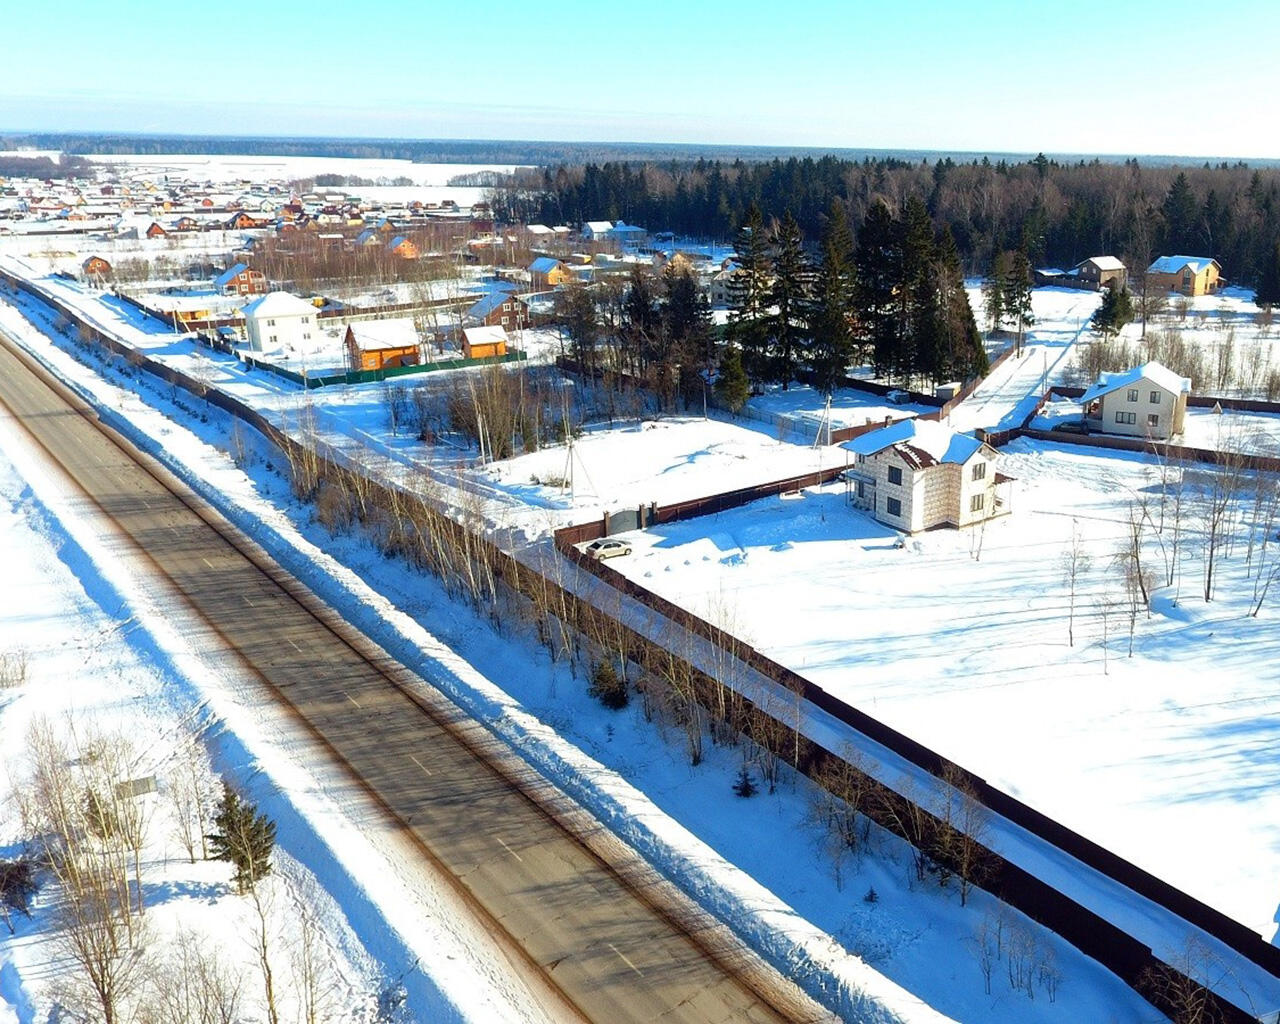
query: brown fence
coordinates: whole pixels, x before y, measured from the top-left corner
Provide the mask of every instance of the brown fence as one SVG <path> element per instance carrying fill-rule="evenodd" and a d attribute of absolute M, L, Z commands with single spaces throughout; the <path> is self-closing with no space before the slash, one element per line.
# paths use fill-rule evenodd
<path fill-rule="evenodd" d="M 1148 986 L 1152 972 L 1182 978 L 1176 970 L 1156 957 L 1149 947 L 1032 875 L 991 853 L 994 874 L 984 887 L 1104 965 L 1163 1011 L 1175 1009 Z M 1263 942 L 1258 935 L 977 778 L 967 774 L 980 800 L 993 810 L 1206 931 L 1271 972 L 1280 972 L 1280 950 Z M 731 650 L 763 675 L 797 692 L 810 703 L 938 777 L 948 763 L 934 751 L 827 694 L 810 681 L 736 640 L 731 643 L 719 628 L 651 592 L 570 546 L 571 527 L 556 533 L 556 545 L 578 565 L 691 631 Z M 254 427 L 286 453 L 297 453 L 302 447 L 251 407 L 168 366 L 144 356 L 139 366 L 205 400 Z M 28 282 L 0 270 L 0 278 L 38 299 L 80 327 L 85 337 L 122 356 L 131 350 L 86 322 L 74 309 L 38 290 Z M 489 557 L 496 576 L 521 594 L 534 572 L 485 537 L 469 537 L 470 543 Z M 580 614 L 599 616 L 606 613 L 541 574 L 535 585 L 555 592 L 564 606 Z M 1204 995 L 1227 1024 L 1250 1024 L 1255 1018 L 1209 992 Z M 652 640 L 619 623 L 638 647 L 653 646 Z M 395 486 L 371 480 L 371 488 L 378 493 L 398 490 Z M 352 470 L 320 459 L 339 473 Z"/>
<path fill-rule="evenodd" d="M 1269 971 L 1280 974 L 1280 949 L 1267 943 L 1248 928 L 972 774 L 966 772 L 980 800 L 992 810 L 1097 871 L 1208 932 Z M 665 617 L 713 643 L 737 653 L 738 657 L 761 675 L 803 696 L 809 703 L 937 777 L 949 762 L 931 749 L 827 693 L 816 684 L 694 614 L 628 578 L 616 570 L 571 548 L 574 526 L 556 532 L 555 543 L 559 549 L 595 575 Z M 658 522 L 692 517 L 692 509 L 700 504 L 706 514 L 746 503 L 739 499 L 756 490 L 777 494 L 774 483 L 658 509 Z M 1088 444 L 1089 439 L 1076 434 L 1070 440 Z M 837 468 L 823 473 L 830 479 L 841 471 Z M 1025 912 L 1036 917 L 1025 905 L 1014 903 Z"/>

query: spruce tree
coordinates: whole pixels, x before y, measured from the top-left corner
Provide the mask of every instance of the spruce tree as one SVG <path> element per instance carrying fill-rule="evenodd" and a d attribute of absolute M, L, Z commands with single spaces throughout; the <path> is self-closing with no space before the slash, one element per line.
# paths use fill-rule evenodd
<path fill-rule="evenodd" d="M 1104 291 L 1102 302 L 1091 319 L 1091 325 L 1094 330 L 1106 336 L 1115 335 L 1135 317 L 1132 299 L 1127 289 L 1123 287 L 1117 288 L 1109 286 Z"/>
<path fill-rule="evenodd" d="M 1195 249 L 1199 215 L 1199 204 L 1184 172 L 1180 172 L 1169 189 L 1162 206 L 1165 223 L 1165 240 L 1167 252 L 1182 253 Z"/>
<path fill-rule="evenodd" d="M 1261 269 L 1261 274 L 1254 301 L 1257 305 L 1268 309 L 1280 303 L 1280 241 L 1276 241 L 1273 245 Z"/>
<path fill-rule="evenodd" d="M 1015 250 L 1010 263 L 1008 282 L 1005 295 L 1006 309 L 1017 329 L 1017 356 L 1021 355 L 1026 327 L 1035 324 L 1031 301 L 1032 275 L 1030 261 L 1024 249 Z"/>
<path fill-rule="evenodd" d="M 270 858 L 275 845 L 276 825 L 264 815 L 257 812 L 256 805 L 242 799 L 229 783 L 223 782 L 223 794 L 214 818 L 215 832 L 209 835 L 211 859 L 229 861 L 234 867 L 234 879 L 241 894 L 252 890 L 257 881 L 271 872 Z"/>
<path fill-rule="evenodd" d="M 824 229 L 819 265 L 813 295 L 808 308 L 811 363 L 815 387 L 826 396 L 830 396 L 841 381 L 854 354 L 853 320 L 856 300 L 856 276 L 853 262 L 854 244 L 842 205 L 836 200 Z"/>
<path fill-rule="evenodd" d="M 766 313 L 771 267 L 768 242 L 759 208 L 752 202 L 735 242 L 735 261 L 738 271 L 731 279 L 729 334 L 739 347 L 742 366 L 751 381 L 760 382 L 767 378 L 768 364 L 768 327 Z"/>
<path fill-rule="evenodd" d="M 741 354 L 736 345 L 730 344 L 724 349 L 715 385 L 715 391 L 722 402 L 735 414 L 741 410 L 749 395 L 749 383 L 743 367 Z"/>
<path fill-rule="evenodd" d="M 789 209 L 774 233 L 773 283 L 770 292 L 770 299 L 775 311 L 770 318 L 772 339 L 774 348 L 770 378 L 787 388 L 795 376 L 799 352 L 806 347 L 807 329 L 802 315 L 809 298 L 809 276 L 800 229 Z"/>
<path fill-rule="evenodd" d="M 1006 290 L 1008 286 L 1009 270 L 1007 253 L 998 248 L 994 254 L 988 274 L 982 285 L 985 312 L 988 323 L 988 330 L 994 332 L 1000 329 L 1007 316 Z"/>
<path fill-rule="evenodd" d="M 931 280 L 934 257 L 934 243 L 932 223 L 924 203 L 913 195 L 905 205 L 899 234 L 901 251 L 899 260 L 900 278 L 896 293 L 895 353 L 891 363 L 898 379 L 908 384 L 921 359 L 917 352 L 923 330 L 933 331 L 932 320 L 936 313 L 935 290 Z"/>
<path fill-rule="evenodd" d="M 879 376 L 886 374 L 892 365 L 896 354 L 896 337 L 895 294 L 901 280 L 901 248 L 898 242 L 899 227 L 888 207 L 881 201 L 876 201 L 868 210 L 858 232 L 855 263 L 856 268 L 858 321 L 863 324 L 875 373 Z"/>

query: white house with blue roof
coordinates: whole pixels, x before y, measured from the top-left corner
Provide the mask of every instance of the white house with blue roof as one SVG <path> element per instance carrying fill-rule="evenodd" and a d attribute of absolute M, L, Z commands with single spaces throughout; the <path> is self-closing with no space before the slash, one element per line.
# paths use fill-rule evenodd
<path fill-rule="evenodd" d="M 1010 512 L 1013 479 L 996 471 L 997 450 L 970 435 L 957 432 L 935 421 L 911 417 L 865 433 L 841 445 L 851 458 L 846 477 L 853 505 L 871 513 L 876 520 L 911 534 L 941 526 L 967 527 Z"/>

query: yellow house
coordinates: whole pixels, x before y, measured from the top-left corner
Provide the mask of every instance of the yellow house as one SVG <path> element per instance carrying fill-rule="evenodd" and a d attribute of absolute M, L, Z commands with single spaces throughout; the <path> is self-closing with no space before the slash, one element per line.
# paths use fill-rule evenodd
<path fill-rule="evenodd" d="M 535 291 L 558 287 L 571 281 L 573 276 L 564 263 L 551 257 L 540 257 L 532 262 L 529 268 L 531 284 Z"/>
<path fill-rule="evenodd" d="M 1163 256 L 1154 261 L 1147 270 L 1148 284 L 1155 289 L 1174 291 L 1191 297 L 1215 293 L 1220 286 L 1220 265 L 1211 257 L 1173 256 Z"/>

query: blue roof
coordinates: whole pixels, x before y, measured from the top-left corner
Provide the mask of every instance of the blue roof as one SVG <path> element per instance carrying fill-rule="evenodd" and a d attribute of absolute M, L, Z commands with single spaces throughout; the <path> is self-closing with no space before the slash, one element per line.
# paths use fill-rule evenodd
<path fill-rule="evenodd" d="M 1211 264 L 1215 262 L 1212 258 L 1180 255 L 1164 256 L 1157 259 L 1148 268 L 1148 272 L 1174 274 L 1181 272 L 1183 268 L 1189 266 L 1193 273 L 1199 274 Z"/>
<path fill-rule="evenodd" d="M 214 285 L 217 289 L 225 287 L 236 277 L 248 269 L 246 264 L 239 262 L 228 269 L 222 274 L 215 278 Z"/>
<path fill-rule="evenodd" d="M 530 265 L 529 270 L 533 273 L 545 274 L 549 273 L 557 267 L 559 261 L 551 257 L 541 257 L 534 260 Z"/>
<path fill-rule="evenodd" d="M 479 318 L 484 318 L 496 311 L 507 301 L 511 301 L 513 297 L 508 291 L 494 291 L 481 298 L 468 309 L 467 315 Z"/>

